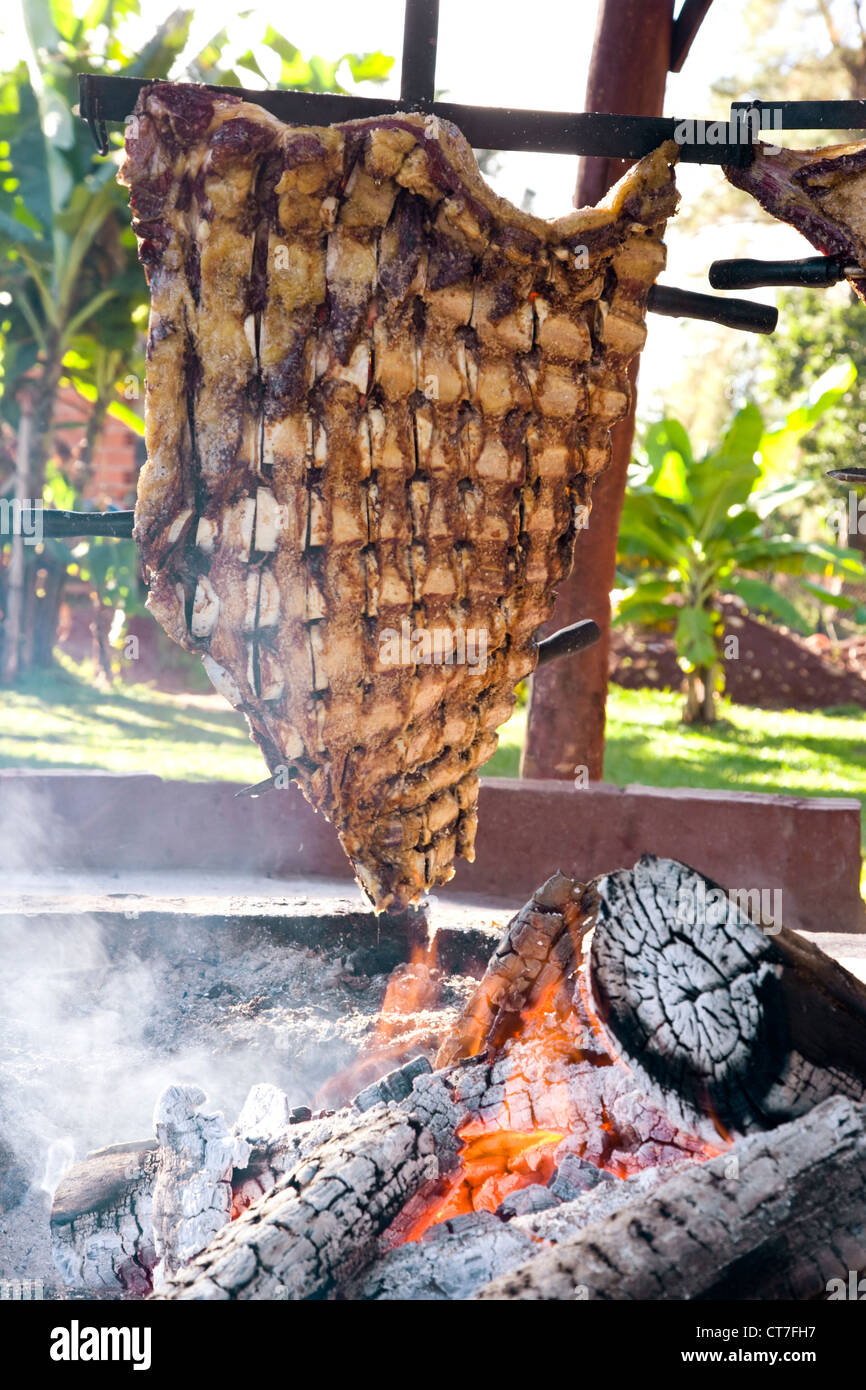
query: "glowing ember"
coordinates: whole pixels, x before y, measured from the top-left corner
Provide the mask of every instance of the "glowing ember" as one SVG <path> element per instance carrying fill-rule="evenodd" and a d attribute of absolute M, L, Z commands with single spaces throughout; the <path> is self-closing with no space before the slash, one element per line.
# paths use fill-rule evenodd
<path fill-rule="evenodd" d="M 407 1235 L 407 1241 L 418 1240 L 430 1227 L 459 1215 L 482 1210 L 494 1212 L 510 1193 L 532 1184 L 547 1184 L 554 1172 L 556 1147 L 564 1135 L 543 1129 L 528 1133 L 502 1130 L 488 1130 L 473 1121 L 458 1132 L 463 1145 L 460 1170 L 442 1198 L 432 1204 Z"/>

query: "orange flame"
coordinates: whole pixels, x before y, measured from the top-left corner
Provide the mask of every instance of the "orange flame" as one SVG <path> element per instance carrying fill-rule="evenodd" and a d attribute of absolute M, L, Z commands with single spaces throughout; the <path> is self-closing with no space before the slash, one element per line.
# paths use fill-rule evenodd
<path fill-rule="evenodd" d="M 357 1058 L 351 1065 L 327 1081 L 320 1089 L 315 1098 L 315 1106 L 329 1108 L 342 1106 L 357 1092 L 376 1081 L 421 1048 L 417 1036 L 418 1016 L 436 1007 L 441 986 L 435 974 L 437 962 L 437 949 L 435 936 L 428 945 L 416 944 L 412 949 L 409 962 L 398 966 L 391 972 L 375 1030 L 365 1041 Z"/>
<path fill-rule="evenodd" d="M 560 1133 L 544 1130 L 525 1132 L 486 1129 L 479 1121 L 472 1121 L 457 1133 L 463 1143 L 460 1168 L 441 1199 L 431 1204 L 409 1231 L 406 1242 L 415 1241 L 431 1227 L 460 1215 L 483 1210 L 494 1212 L 509 1194 L 532 1184 L 546 1184 L 552 1177 L 555 1165 L 554 1150 L 564 1136 Z"/>

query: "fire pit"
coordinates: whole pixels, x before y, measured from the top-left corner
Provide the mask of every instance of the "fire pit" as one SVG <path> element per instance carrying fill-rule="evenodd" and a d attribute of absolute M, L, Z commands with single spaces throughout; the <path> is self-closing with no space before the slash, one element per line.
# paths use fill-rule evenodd
<path fill-rule="evenodd" d="M 203 893 L 189 877 L 169 877 L 158 894 L 145 875 L 125 877 L 122 891 L 92 877 L 53 897 L 49 883 L 11 899 L 5 939 L 15 946 L 11 923 L 26 924 L 27 968 L 8 981 L 13 1027 L 37 1029 L 21 980 L 47 958 L 56 1015 L 39 1019 L 43 1053 L 21 1117 L 49 1110 L 44 1094 L 61 1079 L 52 1045 L 77 1083 L 52 1123 L 70 1126 L 62 1141 L 27 1135 L 47 1167 L 61 1168 L 72 1144 L 137 1133 L 68 1167 L 54 1194 L 50 1229 L 59 1295 L 180 1299 L 279 1298 L 655 1297 L 676 1275 L 709 1296 L 804 1297 L 866 1263 L 859 1218 L 866 1121 L 866 987 L 808 942 L 773 923 L 754 924 L 716 885 L 673 861 L 650 858 L 584 885 L 556 872 L 514 917 L 476 902 L 434 901 L 428 909 L 373 919 L 334 885 L 299 880 L 257 895 L 250 880 Z M 12 1164 L 4 1178 L 18 1235 L 9 1252 L 20 1259 L 45 1209 Z M 111 1005 L 133 985 L 140 999 L 111 1022 Z M 76 947 L 66 959 L 56 957 L 64 933 Z M 93 1018 L 101 1023 L 103 1047 L 93 1046 Z M 144 1120 L 156 1100 L 154 1135 Z"/>
<path fill-rule="evenodd" d="M 135 224 L 151 274 L 148 465 L 136 525 L 156 611 L 171 634 L 202 653 L 217 686 L 248 713 L 272 775 L 248 791 L 268 802 L 238 810 L 233 791 L 75 777 L 5 780 L 2 1026 L 6 1031 L 0 1173 L 8 1277 L 44 1277 L 56 1297 L 171 1301 L 819 1298 L 866 1266 L 866 1014 L 858 809 L 849 804 L 557 786 L 483 788 L 483 831 L 474 876 L 417 908 L 373 916 L 339 877 L 346 867 L 309 809 L 276 794 L 293 778 L 334 821 L 372 902 L 398 906 L 447 877 L 455 852 L 472 858 L 477 777 L 506 705 L 467 699 L 463 733 L 430 718 L 435 682 L 385 723 L 351 653 L 358 620 L 459 592 L 432 569 L 422 530 L 441 499 L 420 464 L 442 473 L 461 505 L 444 505 L 436 541 L 468 594 L 479 573 L 490 591 L 485 621 L 501 623 L 501 687 L 510 711 L 516 678 L 599 635 L 590 619 L 535 640 L 571 551 L 577 498 L 607 460 L 609 426 L 628 414 L 627 364 L 643 339 L 643 310 L 772 332 L 775 309 L 654 286 L 677 156 L 744 169 L 754 155 L 733 117 L 710 139 L 680 138 L 678 123 L 646 117 L 489 112 L 434 102 L 437 7 L 411 1 L 400 103 L 379 118 L 376 150 L 342 101 L 264 92 L 255 119 L 193 87 L 144 92 L 128 135 Z M 654 151 L 632 195 L 585 224 L 592 247 L 525 235 L 518 215 L 476 218 L 459 172 L 472 153 L 439 125 L 451 116 L 478 144 L 632 157 Z M 273 421 L 287 422 L 289 373 L 273 373 L 274 410 L 263 406 L 267 350 L 291 359 L 260 294 L 237 294 L 219 353 L 178 351 L 179 285 L 201 341 L 221 318 L 222 283 L 263 269 L 283 174 L 301 190 L 328 291 L 308 303 L 312 374 L 295 371 L 308 414 L 274 451 Z M 455 301 L 460 324 L 452 397 L 441 369 L 398 383 L 402 425 L 389 437 L 385 381 L 451 329 Z M 82 81 L 81 111 L 106 154 L 105 120 L 129 116 L 134 84 L 92 73 Z M 227 396 L 209 378 L 235 342 L 237 421 L 250 417 L 251 458 L 229 443 Z M 54 513 L 44 534 L 128 534 L 132 519 Z M 298 653 L 310 660 L 299 734 L 275 711 Z M 405 531 L 380 525 L 385 455 L 415 482 L 393 492 Z M 663 59 L 680 65 L 708 5 L 685 5 Z M 223 224 L 214 214 L 229 165 L 246 158 L 250 183 Z M 424 285 L 401 285 L 407 244 L 425 241 Z M 442 252 L 440 214 L 459 222 L 441 284 L 427 270 Z M 338 122 L 339 162 L 332 158 L 302 115 Z M 177 435 L 158 440 L 156 386 L 176 412 Z M 324 468 L 340 455 L 359 463 L 351 507 L 345 481 Z M 367 801 L 356 821 L 339 810 L 356 774 Z M 485 516 L 497 564 L 470 558 Z M 402 589 L 386 570 L 407 540 L 412 558 Z M 289 598 L 292 643 L 266 636 Z M 278 500 L 287 467 L 304 464 L 291 504 Z M 190 179 L 178 175 L 176 116 L 185 129 Z M 23 539 L 13 548 L 13 608 L 20 607 Z M 431 448 L 441 414 L 467 431 Z M 403 198 L 392 259 L 383 256 L 396 200 Z M 252 173 L 267 142 L 286 164 Z M 531 572 L 538 599 L 520 616 L 521 585 Z M 410 776 L 405 830 L 390 814 Z M 382 285 L 401 310 L 391 325 L 377 298 Z M 344 361 L 351 334 L 364 330 L 364 355 Z M 202 484 L 215 484 L 211 514 L 199 514 Z M 539 565 L 541 536 L 554 536 L 551 566 Z M 177 255 L 192 222 L 198 222 L 193 255 Z M 355 546 L 352 583 L 336 543 Z M 340 428 L 318 428 L 333 396 Z M 306 569 L 267 568 L 290 552 Z M 343 706 L 329 668 L 353 690 Z M 591 278 L 573 291 L 565 266 Z M 155 160 L 152 120 L 165 136 Z"/>

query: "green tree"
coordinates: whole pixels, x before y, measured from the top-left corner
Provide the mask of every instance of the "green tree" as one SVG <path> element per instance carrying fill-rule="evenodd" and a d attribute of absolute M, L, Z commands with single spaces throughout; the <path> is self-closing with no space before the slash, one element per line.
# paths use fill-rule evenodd
<path fill-rule="evenodd" d="M 802 613 L 773 580 L 777 574 L 796 575 L 802 593 L 836 607 L 851 607 L 851 600 L 812 580 L 809 576 L 860 578 L 866 573 L 858 552 L 829 543 L 805 540 L 788 533 L 778 523 L 779 512 L 805 494 L 812 484 L 802 481 L 777 481 L 789 471 L 802 439 L 851 384 L 853 367 L 814 399 L 801 401 L 776 428 L 766 429 L 760 410 L 752 403 L 738 411 L 718 446 L 696 459 L 686 429 L 672 418 L 649 429 L 643 457 L 632 466 L 619 534 L 619 564 L 630 585 L 617 610 L 616 624 L 635 623 L 674 631 L 679 661 L 687 676 L 686 722 L 714 722 L 716 690 L 721 686 L 721 621 L 717 605 L 721 594 L 737 595 L 751 609 L 771 615 L 800 631 L 806 626 Z"/>

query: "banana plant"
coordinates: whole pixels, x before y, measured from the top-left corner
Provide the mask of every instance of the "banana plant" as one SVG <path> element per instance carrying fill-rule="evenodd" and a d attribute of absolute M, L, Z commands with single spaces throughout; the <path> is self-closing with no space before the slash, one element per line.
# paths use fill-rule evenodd
<path fill-rule="evenodd" d="M 847 368 L 815 398 L 795 405 L 781 423 L 768 430 L 758 407 L 750 403 L 737 412 L 717 447 L 696 458 L 686 430 L 676 419 L 666 419 L 649 428 L 642 457 L 631 465 L 618 542 L 618 565 L 626 587 L 614 621 L 673 631 L 680 665 L 687 677 L 687 698 L 683 713 L 684 722 L 714 722 L 717 690 L 722 686 L 722 622 L 717 603 L 725 593 L 739 597 L 750 610 L 766 614 L 801 632 L 808 626 L 801 610 L 772 582 L 775 574 L 795 575 L 803 593 L 840 609 L 853 608 L 852 600 L 826 586 L 831 579 L 860 580 L 866 573 L 859 551 L 789 533 L 779 521 L 781 511 L 809 493 L 813 483 L 780 476 L 780 460 L 791 462 L 800 439 L 851 385 L 853 368 Z"/>
<path fill-rule="evenodd" d="M 4 378 L 0 414 L 15 428 L 18 422 L 18 388 L 26 378 L 33 384 L 33 447 L 29 467 L 30 492 L 39 497 L 50 450 L 50 434 L 58 391 L 65 374 L 65 360 L 74 342 L 89 343 L 128 353 L 133 351 L 136 331 L 133 315 L 146 301 L 146 289 L 136 258 L 123 191 L 116 185 L 117 159 L 98 157 L 89 133 L 75 113 L 78 72 L 110 72 L 147 78 L 165 73 L 187 40 L 193 11 L 176 11 L 134 54 L 125 50 L 118 37 L 118 24 L 138 12 L 137 0 L 96 0 L 84 11 L 58 0 L 19 0 L 20 58 L 0 76 L 0 266 L 4 306 L 0 311 L 4 349 Z"/>

